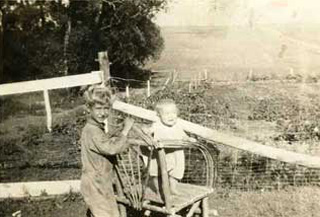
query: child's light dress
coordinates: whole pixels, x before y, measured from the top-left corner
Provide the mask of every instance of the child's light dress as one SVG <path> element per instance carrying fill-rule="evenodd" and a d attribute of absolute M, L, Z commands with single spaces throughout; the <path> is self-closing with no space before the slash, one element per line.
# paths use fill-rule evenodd
<path fill-rule="evenodd" d="M 171 127 L 165 125 L 160 121 L 154 122 L 151 128 L 151 132 L 154 133 L 154 139 L 157 141 L 168 141 L 173 140 L 180 141 L 188 138 L 181 125 L 178 120 L 175 125 Z M 171 148 L 165 148 L 166 156 L 166 163 L 167 167 L 168 175 L 177 179 L 182 179 L 184 174 L 185 166 L 185 157 L 183 149 Z M 155 153 L 150 162 L 150 167 L 149 172 L 151 176 L 158 176 L 158 169 L 157 158 Z M 147 162 L 148 158 L 145 154 L 143 157 L 145 162 Z"/>

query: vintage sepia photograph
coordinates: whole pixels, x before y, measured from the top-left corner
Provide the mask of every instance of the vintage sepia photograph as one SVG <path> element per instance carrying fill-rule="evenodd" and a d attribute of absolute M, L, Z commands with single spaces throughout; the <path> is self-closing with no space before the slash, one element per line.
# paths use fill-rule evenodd
<path fill-rule="evenodd" d="M 320 1 L 315 0 L 0 0 L 0 217 L 234 217 L 320 217 Z"/>

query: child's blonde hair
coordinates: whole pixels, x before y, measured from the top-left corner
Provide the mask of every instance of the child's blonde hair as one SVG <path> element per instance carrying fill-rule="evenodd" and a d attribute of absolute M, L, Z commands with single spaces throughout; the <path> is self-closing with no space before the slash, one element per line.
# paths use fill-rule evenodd
<path fill-rule="evenodd" d="M 113 100 L 112 93 L 109 88 L 100 86 L 101 85 L 91 85 L 87 87 L 83 95 L 87 106 L 91 107 L 92 106 L 96 104 L 103 104 L 103 105 L 107 104 L 111 106 L 113 102 Z"/>
<path fill-rule="evenodd" d="M 155 109 L 157 113 L 160 113 L 163 108 L 168 105 L 174 105 L 176 107 L 177 111 L 178 114 L 179 110 L 174 100 L 173 99 L 165 98 L 166 99 L 161 99 L 160 101 L 156 103 Z"/>

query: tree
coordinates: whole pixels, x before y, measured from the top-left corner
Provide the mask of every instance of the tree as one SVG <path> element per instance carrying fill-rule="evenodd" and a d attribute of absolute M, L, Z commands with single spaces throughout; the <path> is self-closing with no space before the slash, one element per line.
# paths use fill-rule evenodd
<path fill-rule="evenodd" d="M 24 1 L 10 1 L 2 2 L 2 7 L 3 15 L 2 19 L 3 33 L 3 68 L 4 74 L 1 78 L 1 82 L 16 81 L 41 78 L 50 77 L 57 73 L 61 72 L 61 45 L 60 41 L 61 35 L 61 25 L 55 20 L 50 17 L 52 17 L 50 12 L 52 3 L 43 1 L 30 2 L 26 0 Z"/>
<path fill-rule="evenodd" d="M 163 47 L 163 41 L 158 27 L 152 21 L 157 12 L 165 8 L 167 0 L 86 0 L 80 1 L 74 0 L 66 1 L 58 0 L 52 1 L 28 0 L 14 1 L 6 1 L 1 3 L 3 37 L 5 42 L 3 50 L 4 58 L 4 77 L 1 81 L 13 81 L 83 73 L 98 69 L 96 60 L 98 51 L 107 50 L 111 63 L 111 73 L 118 76 L 142 66 L 147 60 L 158 57 Z"/>
<path fill-rule="evenodd" d="M 94 60 L 98 51 L 108 50 L 110 61 L 112 62 L 111 69 L 111 74 L 123 75 L 143 65 L 147 60 L 158 57 L 163 47 L 163 40 L 160 34 L 160 30 L 152 21 L 156 13 L 160 10 L 164 8 L 166 4 L 166 0 L 126 0 L 122 1 L 116 0 L 106 0 L 104 1 L 84 1 L 80 3 L 76 1 L 70 1 L 70 7 L 73 32 L 71 35 L 71 49 L 76 52 L 70 59 L 77 62 L 76 58 L 83 58 L 80 65 L 73 64 L 71 71 L 75 72 L 84 69 L 89 70 L 94 64 Z M 79 55 L 84 49 L 88 52 L 86 56 Z"/>

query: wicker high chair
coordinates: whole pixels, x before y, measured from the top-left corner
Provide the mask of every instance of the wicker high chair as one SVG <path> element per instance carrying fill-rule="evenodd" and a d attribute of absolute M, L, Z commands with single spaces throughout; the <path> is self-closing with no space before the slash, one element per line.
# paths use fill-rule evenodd
<path fill-rule="evenodd" d="M 116 183 L 116 195 L 121 215 L 123 217 L 127 216 L 126 209 L 126 205 L 137 210 L 147 211 L 148 214 L 161 213 L 166 216 L 185 216 L 190 217 L 197 213 L 204 217 L 209 217 L 208 202 L 208 197 L 213 191 L 213 183 L 215 176 L 215 163 L 212 155 L 206 146 L 196 142 L 181 143 L 183 141 L 167 141 L 162 148 L 153 148 L 157 146 L 153 143 L 154 142 L 140 131 L 136 129 L 142 140 L 135 140 L 130 142 L 136 144 L 131 146 L 127 152 L 117 156 L 118 163 L 116 167 L 117 178 Z M 183 149 L 185 154 L 185 170 L 184 177 L 178 185 L 177 188 L 179 195 L 171 195 L 165 155 L 165 151 L 166 147 Z M 159 169 L 159 193 L 153 190 L 148 186 L 149 180 L 149 168 L 151 156 L 156 156 Z M 149 158 L 148 162 L 144 161 L 142 152 L 149 146 Z"/>

